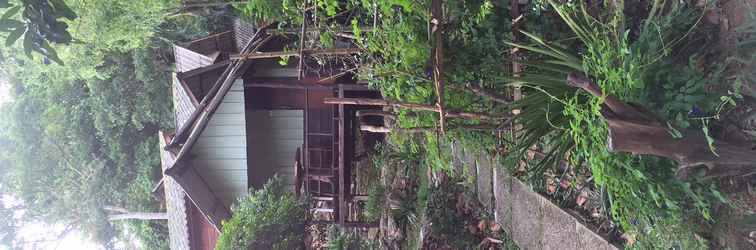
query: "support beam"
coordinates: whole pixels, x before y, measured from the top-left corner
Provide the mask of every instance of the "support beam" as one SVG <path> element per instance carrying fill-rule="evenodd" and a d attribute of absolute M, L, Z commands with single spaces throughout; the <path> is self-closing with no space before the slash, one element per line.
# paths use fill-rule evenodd
<path fill-rule="evenodd" d="M 336 89 L 336 86 L 332 85 L 307 84 L 302 83 L 290 82 L 254 82 L 250 83 L 245 83 L 244 86 L 246 88 L 269 88 L 288 89 L 311 90 L 329 90 Z"/>
<path fill-rule="evenodd" d="M 352 105 L 381 106 L 385 106 L 397 108 L 401 108 L 413 110 L 424 111 L 439 112 L 438 107 L 437 106 L 412 103 L 403 103 L 379 99 L 359 98 L 325 98 L 323 103 L 329 104 Z M 468 112 L 446 111 L 444 116 L 452 118 L 460 118 L 482 120 L 489 120 L 496 121 L 504 119 L 508 119 L 508 117 L 498 117 L 480 113 Z"/>
<path fill-rule="evenodd" d="M 431 55 L 433 59 L 433 81 L 437 97 L 436 105 L 438 109 L 440 130 L 442 134 L 445 133 L 445 123 L 446 113 L 444 109 L 444 96 L 443 63 L 443 21 L 444 23 L 442 0 L 433 0 L 431 3 L 431 10 L 432 18 L 431 22 L 434 35 L 435 45 L 434 43 Z"/>
<path fill-rule="evenodd" d="M 289 89 L 312 90 L 333 90 L 342 89 L 345 91 L 367 91 L 371 90 L 366 86 L 364 85 L 348 84 L 340 84 L 336 85 L 332 84 L 324 85 L 326 84 L 310 84 L 294 82 L 254 82 L 250 83 L 245 83 L 244 86 L 246 88 L 272 88 Z"/>
<path fill-rule="evenodd" d="M 221 62 L 200 68 L 199 68 L 185 72 L 180 72 L 176 73 L 178 78 L 180 79 L 184 79 L 203 74 L 210 71 L 218 69 L 223 67 L 227 67 L 231 62 L 230 60 L 226 60 L 226 61 Z"/>
<path fill-rule="evenodd" d="M 303 50 L 301 54 L 306 56 L 329 55 L 335 56 L 340 55 L 347 55 L 358 54 L 362 52 L 362 49 L 358 48 L 336 48 L 332 49 L 323 49 L 307 50 Z M 231 56 L 231 59 L 253 59 L 276 58 L 290 56 L 300 56 L 300 51 L 279 51 L 277 52 L 268 52 L 252 53 L 241 55 L 235 55 Z"/>
<path fill-rule="evenodd" d="M 339 191 L 338 193 L 339 197 L 338 204 L 339 208 L 338 215 L 338 223 L 343 226 L 345 225 L 346 221 L 346 216 L 347 208 L 346 210 L 345 191 L 345 166 L 346 168 L 345 159 L 345 137 L 345 128 L 346 122 L 345 113 L 346 115 L 344 104 L 338 104 L 338 112 L 339 116 L 338 123 L 338 162 L 339 182 L 338 187 Z M 344 90 L 339 88 L 338 93 L 338 98 L 344 98 Z"/>
<path fill-rule="evenodd" d="M 300 35 L 299 51 L 298 74 L 298 79 L 302 79 L 304 73 L 303 70 L 304 59 L 305 57 L 303 53 L 305 44 L 305 39 L 307 35 L 306 33 L 307 25 L 307 5 L 310 1 L 305 1 L 304 6 L 302 13 L 303 18 L 301 30 Z"/>
<path fill-rule="evenodd" d="M 360 128 L 361 131 L 375 133 L 389 133 L 393 132 L 414 133 L 419 133 L 431 131 L 437 131 L 438 128 L 434 127 L 426 127 L 404 128 L 394 128 L 381 126 L 365 125 L 361 125 Z M 500 131 L 505 128 L 499 128 L 498 126 L 488 125 L 482 124 L 484 125 L 472 125 L 464 126 L 448 127 L 448 129 L 462 129 L 470 131 Z"/>

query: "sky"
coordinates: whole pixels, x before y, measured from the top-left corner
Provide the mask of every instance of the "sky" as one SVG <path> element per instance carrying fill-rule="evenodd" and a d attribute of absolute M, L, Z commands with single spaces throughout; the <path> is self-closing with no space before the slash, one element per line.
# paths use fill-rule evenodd
<path fill-rule="evenodd" d="M 100 249 L 100 247 L 90 242 L 83 236 L 81 232 L 76 231 L 72 231 L 59 241 L 42 243 L 35 246 L 28 246 L 23 249 L 58 250 L 93 250 Z M 30 223 L 22 226 L 18 236 L 22 241 L 32 241 L 46 238 L 44 236 L 54 235 L 63 230 L 64 226 L 60 225 L 49 225 L 42 223 Z M 9 93 L 10 90 L 5 77 L 0 76 L 0 105 L 4 105 L 11 100 Z M 14 203 L 21 202 L 16 199 L 7 195 L 3 195 L 0 199 L 0 206 L 10 207 Z M 23 216 L 23 211 L 18 211 L 17 216 Z M 0 246 L 0 250 L 5 250 L 4 246 Z"/>
<path fill-rule="evenodd" d="M 83 237 L 81 233 L 77 231 L 72 231 L 58 241 L 41 242 L 35 245 L 27 245 L 21 249 L 38 250 L 92 250 L 99 249 L 99 246 L 92 243 Z M 55 238 L 66 228 L 62 225 L 50 225 L 43 223 L 31 223 L 21 226 L 17 236 L 17 240 L 28 242 L 36 241 L 46 239 Z M 21 201 L 9 195 L 5 194 L 0 197 L 0 206 L 9 207 L 19 205 Z M 14 217 L 19 217 L 23 216 L 24 210 L 14 212 Z M 5 250 L 5 247 L 0 246 L 0 250 Z"/>
<path fill-rule="evenodd" d="M 10 100 L 9 95 L 9 87 L 5 78 L 5 77 L 0 76 L 0 105 L 4 104 L 8 101 Z"/>

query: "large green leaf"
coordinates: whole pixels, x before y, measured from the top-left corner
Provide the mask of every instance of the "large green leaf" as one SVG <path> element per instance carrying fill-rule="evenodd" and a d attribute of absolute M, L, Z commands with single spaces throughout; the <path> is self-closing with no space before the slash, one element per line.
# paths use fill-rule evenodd
<path fill-rule="evenodd" d="M 51 47 L 49 43 L 45 40 L 42 44 L 43 51 L 39 51 L 41 53 L 47 56 L 47 57 L 60 65 L 64 65 L 63 61 L 60 59 L 55 49 Z"/>
<path fill-rule="evenodd" d="M 6 46 L 12 46 L 24 33 L 26 29 L 22 27 L 23 28 L 17 28 L 10 33 L 6 39 Z"/>
<path fill-rule="evenodd" d="M 56 15 L 59 15 L 66 18 L 70 20 L 77 18 L 77 15 L 68 7 L 64 1 L 60 0 L 50 0 L 50 2 L 54 8 L 55 12 L 56 10 Z"/>
<path fill-rule="evenodd" d="M 0 19 L 9 19 L 17 13 L 18 13 L 21 8 L 21 6 L 20 5 L 11 8 L 6 11 L 5 12 L 1 18 L 0 16 Z"/>
<path fill-rule="evenodd" d="M 33 40 L 34 38 L 32 32 L 25 32 L 25 34 L 23 44 L 23 48 L 25 53 L 29 58 L 33 58 L 32 53 L 34 45 L 33 44 Z"/>
<path fill-rule="evenodd" d="M 20 21 L 12 19 L 0 19 L 0 29 L 5 30 L 10 30 L 25 26 L 24 25 L 24 23 Z"/>

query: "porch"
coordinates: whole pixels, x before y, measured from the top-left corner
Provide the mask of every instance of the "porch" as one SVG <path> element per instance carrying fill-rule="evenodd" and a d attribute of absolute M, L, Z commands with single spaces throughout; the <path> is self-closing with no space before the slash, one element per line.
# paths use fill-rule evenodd
<path fill-rule="evenodd" d="M 327 82 L 322 79 L 306 78 L 299 80 L 293 78 L 247 77 L 244 81 L 247 116 L 248 152 L 248 159 L 259 159 L 272 156 L 279 159 L 272 162 L 249 160 L 248 177 L 250 186 L 259 188 L 267 179 L 276 174 L 284 178 L 297 195 L 309 197 L 310 223 L 315 224 L 328 224 L 335 223 L 347 227 L 374 227 L 378 224 L 364 221 L 361 211 L 368 194 L 357 192 L 355 180 L 355 139 L 361 122 L 355 117 L 358 110 L 376 109 L 375 107 L 325 104 L 324 100 L 329 97 L 380 98 L 379 92 L 369 90 L 366 86 L 338 80 Z M 268 116 L 271 122 L 261 122 L 261 116 Z"/>

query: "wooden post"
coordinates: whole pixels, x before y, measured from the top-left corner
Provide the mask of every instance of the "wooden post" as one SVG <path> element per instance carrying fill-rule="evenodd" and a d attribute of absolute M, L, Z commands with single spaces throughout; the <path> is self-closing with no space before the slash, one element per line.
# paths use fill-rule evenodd
<path fill-rule="evenodd" d="M 437 112 L 439 111 L 437 107 L 432 105 L 409 103 L 403 103 L 379 99 L 361 98 L 325 98 L 323 103 L 330 104 L 359 105 L 374 106 L 387 106 L 397 108 L 401 108 L 413 110 Z M 507 119 L 509 117 L 498 117 L 480 113 L 468 112 L 446 111 L 445 114 L 446 117 L 455 118 L 498 121 L 503 119 Z"/>
<path fill-rule="evenodd" d="M 435 43 L 433 47 L 431 56 L 433 57 L 433 68 L 434 84 L 437 96 L 437 100 L 436 104 L 440 118 L 439 122 L 441 134 L 445 133 L 445 117 L 446 117 L 443 100 L 444 96 L 443 67 L 443 23 L 443 11 L 442 0 L 433 0 L 431 4 L 432 26 L 432 32 L 434 33 Z"/>
<path fill-rule="evenodd" d="M 310 2 L 305 0 L 302 17 L 303 15 L 303 21 L 300 34 L 299 54 L 298 73 L 298 79 L 301 80 L 303 76 L 303 72 L 304 56 L 303 52 L 304 50 L 306 34 L 307 22 L 307 4 Z"/>
<path fill-rule="evenodd" d="M 346 115 L 344 104 L 338 104 L 338 111 L 339 115 L 338 126 L 338 148 L 339 152 L 338 157 L 338 164 L 339 182 L 338 187 L 339 191 L 338 196 L 339 196 L 338 207 L 339 208 L 338 215 L 338 223 L 343 226 L 345 225 L 346 219 L 345 183 L 344 184 L 345 172 L 345 166 L 346 168 L 345 159 L 345 137 L 344 139 L 345 131 L 345 124 L 346 126 L 345 117 L 345 113 Z M 344 90 L 341 88 L 339 88 L 338 93 L 338 98 L 344 98 Z"/>

